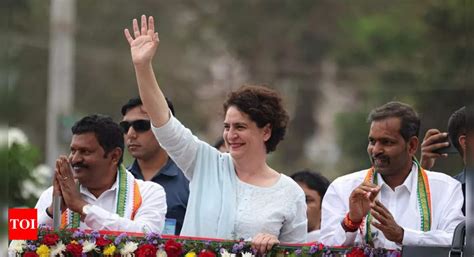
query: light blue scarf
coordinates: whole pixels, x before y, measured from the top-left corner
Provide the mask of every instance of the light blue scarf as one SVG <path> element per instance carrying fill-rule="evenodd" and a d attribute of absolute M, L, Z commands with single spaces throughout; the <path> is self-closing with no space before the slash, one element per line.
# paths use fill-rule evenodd
<path fill-rule="evenodd" d="M 190 195 L 181 234 L 183 236 L 192 236 L 231 239 L 237 239 L 234 232 L 236 208 L 236 202 L 237 178 L 231 156 L 228 154 L 222 154 L 208 144 L 201 143 L 196 156 L 193 177 L 190 183 Z"/>

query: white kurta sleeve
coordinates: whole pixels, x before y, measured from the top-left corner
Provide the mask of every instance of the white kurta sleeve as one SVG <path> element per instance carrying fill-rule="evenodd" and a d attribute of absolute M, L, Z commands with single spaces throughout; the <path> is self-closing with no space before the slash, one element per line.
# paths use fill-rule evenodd
<path fill-rule="evenodd" d="M 152 126 L 152 131 L 163 149 L 165 149 L 171 158 L 183 172 L 188 179 L 191 180 L 193 176 L 195 161 L 199 146 L 199 144 L 204 143 L 194 136 L 190 130 L 185 127 L 174 117 L 170 114 L 171 116 L 167 123 L 160 127 L 159 128 Z"/>
<path fill-rule="evenodd" d="M 36 210 L 37 208 L 38 225 L 45 225 L 51 227 L 52 227 L 53 223 L 53 219 L 48 216 L 46 212 L 46 209 L 51 205 L 52 201 L 52 197 L 53 187 L 50 187 L 42 193 L 35 207 Z"/>
<path fill-rule="evenodd" d="M 329 187 L 323 199 L 322 207 L 321 228 L 321 242 L 326 245 L 331 246 L 350 246 L 354 244 L 358 232 L 346 232 L 342 227 L 341 223 L 348 211 L 348 204 L 349 196 L 343 197 L 340 186 L 335 180 Z"/>
<path fill-rule="evenodd" d="M 165 190 L 159 185 L 152 182 L 140 182 L 139 186 L 142 199 L 142 203 L 135 216 L 134 220 L 121 217 L 115 213 L 93 204 L 89 211 L 90 213 L 84 219 L 85 224 L 92 229 L 97 230 L 110 230 L 117 231 L 140 232 L 152 232 L 161 233 L 164 227 L 165 215 L 167 210 Z"/>

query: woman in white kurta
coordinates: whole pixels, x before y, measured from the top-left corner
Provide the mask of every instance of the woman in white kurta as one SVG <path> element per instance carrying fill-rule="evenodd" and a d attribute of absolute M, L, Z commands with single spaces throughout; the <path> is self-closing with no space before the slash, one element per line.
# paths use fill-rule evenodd
<path fill-rule="evenodd" d="M 140 28 L 136 19 L 133 20 L 133 37 L 126 28 L 125 35 L 131 47 L 131 53 L 141 98 L 145 107 L 150 115 L 155 135 L 162 146 L 190 180 L 190 197 L 181 235 L 215 237 L 230 239 L 239 238 L 251 238 L 255 248 L 261 252 L 271 248 L 275 244 L 281 242 L 305 242 L 307 226 L 305 196 L 300 187 L 287 176 L 276 171 L 267 165 L 266 158 L 268 153 L 275 150 L 278 143 L 283 139 L 288 121 L 288 116 L 282 105 L 281 97 L 274 91 L 265 87 L 255 86 L 242 87 L 238 91 L 231 93 L 224 105 L 225 116 L 223 137 L 229 150 L 228 154 L 222 154 L 206 143 L 198 139 L 176 119 L 170 114 L 163 94 L 156 80 L 152 66 L 152 61 L 159 43 L 158 34 L 154 30 L 154 18 L 142 16 Z"/>

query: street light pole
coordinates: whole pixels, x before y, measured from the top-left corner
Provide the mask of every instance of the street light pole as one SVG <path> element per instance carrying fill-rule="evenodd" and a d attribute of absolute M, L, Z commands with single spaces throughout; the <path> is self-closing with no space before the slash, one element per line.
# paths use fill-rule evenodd
<path fill-rule="evenodd" d="M 76 13 L 75 6 L 75 0 L 51 0 L 50 5 L 50 32 L 49 55 L 48 88 L 47 111 L 46 136 L 46 162 L 50 167 L 54 167 L 56 159 L 62 151 L 61 143 L 58 138 L 59 134 L 59 120 L 60 118 L 71 114 L 74 101 L 74 47 L 75 17 Z"/>

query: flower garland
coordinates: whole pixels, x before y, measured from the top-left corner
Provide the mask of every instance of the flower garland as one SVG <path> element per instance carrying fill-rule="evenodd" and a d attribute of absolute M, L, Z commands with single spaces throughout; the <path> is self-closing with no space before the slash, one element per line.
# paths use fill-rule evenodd
<path fill-rule="evenodd" d="M 46 227 L 40 227 L 37 241 L 12 241 L 8 249 L 9 257 L 97 257 L 101 256 L 108 257 L 255 257 L 256 253 L 251 247 L 250 242 L 213 239 L 213 240 L 194 239 L 169 236 L 162 237 L 155 233 L 151 233 L 143 235 L 135 233 L 114 233 L 93 231 L 87 232 L 80 230 L 61 230 L 56 232 Z M 345 247 L 327 247 L 320 244 L 290 244 L 276 246 L 265 256 L 272 257 L 334 257 L 339 256 L 358 257 L 369 256 L 400 257 L 400 252 L 392 250 L 374 249 L 367 246 L 350 248 Z"/>

